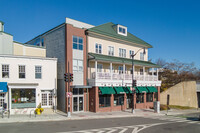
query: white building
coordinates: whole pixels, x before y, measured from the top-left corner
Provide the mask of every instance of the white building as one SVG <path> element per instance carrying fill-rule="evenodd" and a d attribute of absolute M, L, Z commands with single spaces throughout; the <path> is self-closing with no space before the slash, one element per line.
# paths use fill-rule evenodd
<path fill-rule="evenodd" d="M 7 93 L 5 88 L 0 87 L 4 90 L 4 93 L 1 93 L 1 99 L 2 103 L 7 103 L 7 106 L 11 113 L 12 114 L 29 114 L 31 110 L 33 111 L 40 103 L 43 108 L 52 108 L 57 105 L 56 101 L 57 83 L 56 84 L 57 78 L 57 58 L 30 57 L 20 56 L 4 55 L 0 55 L 0 71 L 1 69 L 0 78 L 1 84 L 3 83 L 6 88 L 6 83 L 7 85 Z"/>

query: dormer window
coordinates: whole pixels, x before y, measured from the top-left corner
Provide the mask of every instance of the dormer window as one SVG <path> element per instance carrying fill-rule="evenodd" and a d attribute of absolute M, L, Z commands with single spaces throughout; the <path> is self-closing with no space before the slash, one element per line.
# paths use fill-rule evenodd
<path fill-rule="evenodd" d="M 122 35 L 127 36 L 127 27 L 121 25 L 117 25 L 117 30 L 118 34 Z"/>

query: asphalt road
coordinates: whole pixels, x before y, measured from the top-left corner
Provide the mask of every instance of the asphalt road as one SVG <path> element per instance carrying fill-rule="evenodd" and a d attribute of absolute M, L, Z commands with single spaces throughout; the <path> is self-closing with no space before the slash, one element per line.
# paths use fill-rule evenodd
<path fill-rule="evenodd" d="M 17 123 L 7 123 L 5 124 L 1 123 L 0 126 L 0 133 L 35 133 L 39 132 L 44 133 L 96 133 L 133 133 L 131 132 L 138 133 L 136 132 L 143 133 L 169 133 L 167 132 L 174 133 L 199 133 L 200 131 L 200 121 L 195 121 L 187 120 L 182 118 L 162 117 L 142 118 L 144 117 L 128 117 L 124 118 L 118 118 L 102 119 L 80 120 L 55 121 L 53 122 L 39 122 Z"/>

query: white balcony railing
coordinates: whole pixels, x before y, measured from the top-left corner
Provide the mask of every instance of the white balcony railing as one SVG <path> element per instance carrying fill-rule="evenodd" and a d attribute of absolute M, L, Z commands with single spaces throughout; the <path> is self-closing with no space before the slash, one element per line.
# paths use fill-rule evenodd
<path fill-rule="evenodd" d="M 97 76 L 95 75 L 95 71 L 91 76 L 93 76 L 90 78 L 95 79 L 102 79 L 117 80 L 132 80 L 132 74 L 126 74 L 112 73 L 112 76 L 111 73 L 109 73 L 97 72 Z M 156 75 L 134 75 L 134 79 L 140 81 L 158 81 L 158 76 Z"/>

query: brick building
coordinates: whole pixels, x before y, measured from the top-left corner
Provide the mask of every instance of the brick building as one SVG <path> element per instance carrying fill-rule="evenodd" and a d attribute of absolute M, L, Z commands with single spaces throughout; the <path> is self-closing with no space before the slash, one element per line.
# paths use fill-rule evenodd
<path fill-rule="evenodd" d="M 68 111 L 68 101 L 66 97 L 66 91 L 68 90 L 73 93 L 72 97 L 70 99 L 70 112 L 76 112 L 86 111 L 99 112 L 125 110 L 131 107 L 133 100 L 135 108 L 148 108 L 154 105 L 152 101 L 159 100 L 161 81 L 158 80 L 158 66 L 148 61 L 148 49 L 153 47 L 152 46 L 128 32 L 128 28 L 126 26 L 110 23 L 103 24 L 99 26 L 95 26 L 68 18 L 66 18 L 66 22 L 46 32 L 27 42 L 28 44 L 35 45 L 43 45 L 46 49 L 46 57 L 54 57 L 58 58 L 58 71 L 57 75 L 58 81 L 58 108 L 64 111 Z M 64 82 L 64 73 L 69 73 L 67 72 L 73 73 L 74 80 L 70 83 L 70 87 L 68 89 L 68 83 Z M 137 80 L 137 87 L 132 88 L 132 72 L 134 72 L 134 79 Z M 134 66 L 132 69 L 132 60 L 129 56 L 135 53 Z M 136 90 L 136 94 L 132 94 L 132 90 Z M 146 55 L 142 52 L 145 47 Z"/>

